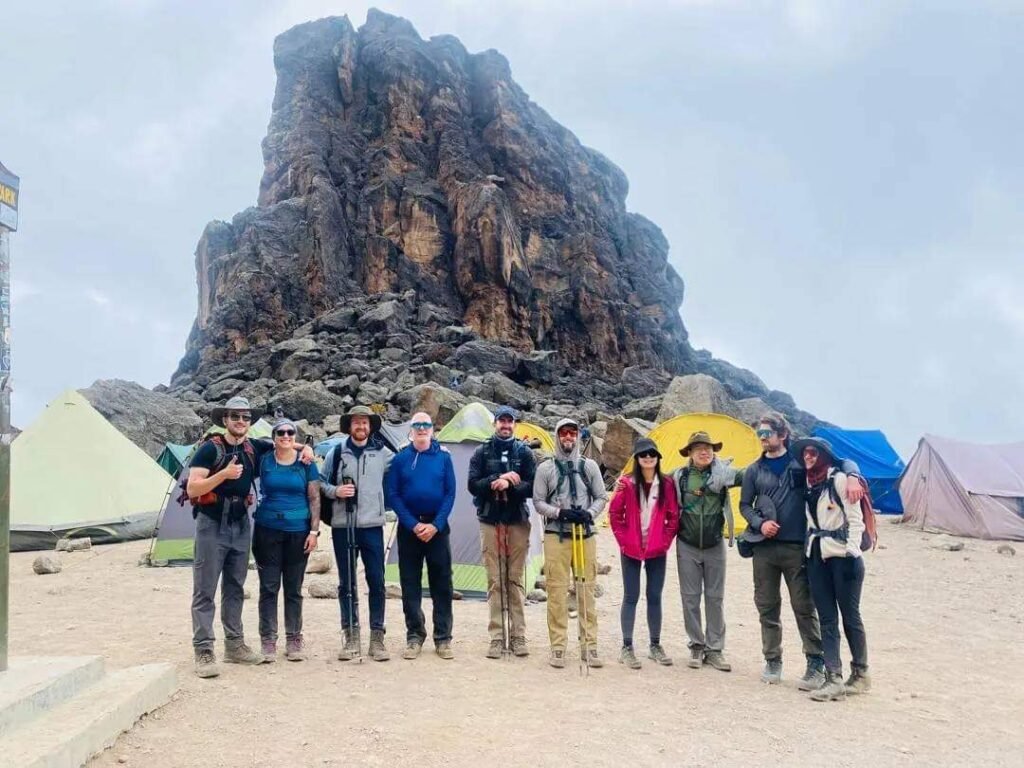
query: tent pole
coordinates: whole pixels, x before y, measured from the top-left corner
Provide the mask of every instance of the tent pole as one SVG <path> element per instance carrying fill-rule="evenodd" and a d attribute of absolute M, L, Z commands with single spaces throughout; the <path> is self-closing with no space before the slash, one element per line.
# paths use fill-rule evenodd
<path fill-rule="evenodd" d="M 0 225 L 0 674 L 8 668 L 9 603 L 10 503 L 10 444 L 12 439 L 10 420 L 10 266 L 8 230 Z"/>

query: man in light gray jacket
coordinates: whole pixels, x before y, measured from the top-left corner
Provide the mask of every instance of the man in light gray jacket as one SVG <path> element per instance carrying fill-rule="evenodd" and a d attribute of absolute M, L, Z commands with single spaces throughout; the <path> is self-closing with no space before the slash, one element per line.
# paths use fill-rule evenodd
<path fill-rule="evenodd" d="M 596 519 L 604 509 L 608 496 L 598 464 L 590 459 L 580 459 L 579 425 L 574 419 L 564 418 L 556 424 L 556 450 L 552 460 L 543 463 L 537 468 L 533 488 L 533 504 L 545 521 L 544 536 L 545 571 L 547 583 L 547 615 L 551 653 L 549 664 L 556 668 L 564 668 L 568 626 L 568 590 L 573 558 L 572 532 L 575 525 L 583 534 L 583 553 L 585 564 L 583 572 L 573 575 L 585 582 L 579 614 L 581 656 L 589 667 L 602 667 L 603 663 L 597 652 L 597 615 L 595 595 L 597 549 L 593 526 Z"/>
<path fill-rule="evenodd" d="M 338 655 L 338 660 L 351 660 L 361 653 L 356 567 L 358 558 L 362 558 L 368 591 L 369 612 L 371 633 L 368 654 L 372 660 L 385 661 L 390 657 L 384 642 L 385 628 L 384 536 L 385 512 L 384 478 L 394 455 L 380 436 L 381 417 L 365 406 L 356 406 L 341 418 L 341 431 L 349 435 L 326 454 L 321 477 L 323 495 L 333 500 L 331 519 L 332 541 L 339 571 L 339 597 L 343 646 Z"/>

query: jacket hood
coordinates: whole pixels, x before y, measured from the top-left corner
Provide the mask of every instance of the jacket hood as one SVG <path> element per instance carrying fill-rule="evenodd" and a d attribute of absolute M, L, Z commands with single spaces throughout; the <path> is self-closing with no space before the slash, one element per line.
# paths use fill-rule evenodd
<path fill-rule="evenodd" d="M 431 454 L 440 452 L 442 449 L 438 441 L 432 437 L 430 443 L 430 444 L 426 450 L 421 452 L 416 449 L 414 444 L 410 441 L 407 447 L 415 453 L 420 453 Z"/>
<path fill-rule="evenodd" d="M 558 437 L 558 431 L 564 426 L 570 425 L 575 426 L 579 431 L 579 424 L 575 419 L 569 418 L 563 418 L 557 422 L 555 429 L 554 442 L 555 440 L 555 458 L 564 461 L 576 461 L 580 455 L 580 439 L 579 435 L 572 451 L 567 453 L 564 450 Z"/>

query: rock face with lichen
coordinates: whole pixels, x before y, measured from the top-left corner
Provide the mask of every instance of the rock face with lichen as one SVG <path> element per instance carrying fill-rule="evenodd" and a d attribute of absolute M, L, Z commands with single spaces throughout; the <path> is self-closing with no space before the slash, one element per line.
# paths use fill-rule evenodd
<path fill-rule="evenodd" d="M 464 398 L 517 403 L 539 416 L 564 404 L 609 411 L 665 388 L 672 376 L 715 371 L 733 398 L 773 398 L 758 378 L 691 348 L 679 313 L 684 283 L 667 261 L 668 245 L 658 226 L 625 208 L 628 183 L 622 171 L 551 118 L 513 81 L 508 61 L 494 50 L 471 54 L 450 35 L 423 40 L 407 20 L 372 10 L 358 31 L 344 16 L 299 25 L 278 37 L 273 50 L 278 83 L 263 151 L 265 166 L 256 207 L 207 226 L 197 247 L 198 311 L 185 354 L 168 390 L 203 414 L 213 403 L 238 392 L 317 422 L 325 415 L 300 412 L 304 408 L 335 413 L 355 402 L 379 403 L 398 412 L 415 405 L 409 392 L 427 383 L 450 385 Z"/>

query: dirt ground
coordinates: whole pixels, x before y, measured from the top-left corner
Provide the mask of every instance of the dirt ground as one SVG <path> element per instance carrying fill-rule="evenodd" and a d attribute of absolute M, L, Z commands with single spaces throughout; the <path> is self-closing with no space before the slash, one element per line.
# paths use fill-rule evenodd
<path fill-rule="evenodd" d="M 90 552 L 62 553 L 63 572 L 40 577 L 32 573 L 33 552 L 12 554 L 11 654 L 103 654 L 110 669 L 160 660 L 175 663 L 181 687 L 171 703 L 141 721 L 89 766 L 362 766 L 411 764 L 452 768 L 496 764 L 512 766 L 781 765 L 791 766 L 1020 765 L 1024 762 L 1024 650 L 1024 546 L 1013 556 L 996 554 L 997 543 L 965 539 L 962 552 L 941 548 L 954 539 L 882 524 L 882 548 L 869 557 L 863 605 L 874 685 L 871 695 L 820 705 L 794 689 L 803 665 L 792 615 L 785 603 L 785 680 L 781 687 L 760 684 L 759 626 L 753 604 L 749 561 L 731 555 L 726 604 L 731 673 L 688 669 L 674 564 L 666 586 L 663 643 L 677 665 L 629 671 L 617 663 L 621 585 L 617 551 L 607 529 L 600 534 L 601 561 L 614 564 L 600 601 L 600 647 L 608 666 L 582 678 L 575 663 L 560 671 L 548 667 L 544 604 L 527 607 L 531 657 L 504 661 L 486 660 L 485 604 L 466 600 L 455 604 L 455 661 L 443 661 L 427 651 L 414 663 L 400 659 L 404 628 L 399 601 L 387 601 L 388 640 L 393 659 L 386 663 L 336 661 L 338 612 L 336 600 L 305 600 L 305 634 L 312 654 L 307 662 L 224 668 L 221 677 L 202 681 L 193 676 L 190 637 L 190 568 L 145 568 L 136 564 L 149 542 L 99 547 Z M 246 600 L 245 626 L 256 643 L 256 600 Z M 638 648 L 647 643 L 642 603 L 636 633 Z M 249 590 L 257 594 L 256 574 L 250 571 Z"/>

